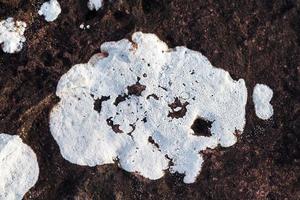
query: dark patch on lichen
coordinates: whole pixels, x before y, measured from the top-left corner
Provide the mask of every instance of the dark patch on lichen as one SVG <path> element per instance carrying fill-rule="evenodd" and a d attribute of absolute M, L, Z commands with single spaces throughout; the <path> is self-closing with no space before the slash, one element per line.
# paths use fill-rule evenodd
<path fill-rule="evenodd" d="M 146 89 L 146 86 L 141 84 L 138 82 L 137 83 L 127 87 L 128 92 L 128 96 L 129 95 L 141 96 L 142 92 Z"/>
<path fill-rule="evenodd" d="M 173 111 L 169 112 L 168 117 L 171 117 L 172 119 L 176 118 L 176 119 L 184 117 L 187 111 L 187 108 L 186 108 L 189 103 L 187 102 L 182 103 L 179 99 L 179 98 L 176 97 L 173 103 L 172 103 L 168 105 L 171 109 Z M 176 111 L 177 108 L 181 108 L 180 109 Z"/>
<path fill-rule="evenodd" d="M 94 110 L 98 112 L 99 113 L 100 113 L 102 108 L 102 104 L 105 100 L 106 101 L 110 99 L 110 96 L 101 96 L 100 100 L 98 97 L 94 102 Z"/>
<path fill-rule="evenodd" d="M 167 91 L 167 88 L 164 87 L 159 85 L 158 87 L 164 90 L 165 91 Z"/>
<path fill-rule="evenodd" d="M 211 136 L 211 132 L 210 129 L 212 124 L 213 123 L 203 118 L 199 117 L 197 118 L 196 118 L 191 127 L 191 128 L 194 132 L 194 135 L 201 136 L 207 136 L 207 137 Z"/>
<path fill-rule="evenodd" d="M 136 124 L 135 123 L 133 124 L 129 124 L 129 126 L 133 129 L 128 133 L 127 134 L 131 136 L 132 136 L 132 134 L 135 130 L 136 128 Z"/>
<path fill-rule="evenodd" d="M 106 121 L 108 126 L 110 126 L 115 133 L 123 133 L 123 130 L 120 129 L 120 125 L 118 124 L 114 124 L 113 119 L 112 121 L 112 117 L 108 118 Z"/>
<path fill-rule="evenodd" d="M 159 148 L 158 142 L 157 144 L 154 139 L 150 136 L 148 138 L 148 142 L 152 144 L 156 147 Z"/>
<path fill-rule="evenodd" d="M 145 124 L 147 121 L 147 117 L 145 117 L 140 121 L 143 121 Z"/>
<path fill-rule="evenodd" d="M 117 95 L 119 96 L 115 99 L 114 105 L 117 106 L 118 106 L 118 104 L 124 101 L 126 101 L 126 99 L 130 98 L 128 97 L 133 95 L 135 96 L 141 96 L 142 92 L 146 89 L 146 86 L 139 83 L 140 79 L 141 78 L 137 77 L 137 82 L 135 84 L 128 86 L 127 85 L 127 89 L 128 93 L 125 93 L 121 95 Z"/>
<path fill-rule="evenodd" d="M 151 97 L 155 99 L 155 100 L 159 100 L 159 97 L 155 94 L 151 94 L 146 97 L 147 100 L 151 98 Z"/>
<path fill-rule="evenodd" d="M 118 106 L 118 104 L 124 101 L 128 98 L 128 95 L 126 94 L 122 94 L 124 95 L 118 95 L 118 96 L 115 100 L 114 105 L 117 106 Z"/>

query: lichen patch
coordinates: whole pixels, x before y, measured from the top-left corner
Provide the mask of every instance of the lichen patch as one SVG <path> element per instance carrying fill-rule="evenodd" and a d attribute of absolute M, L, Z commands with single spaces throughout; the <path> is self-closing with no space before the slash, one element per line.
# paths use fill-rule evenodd
<path fill-rule="evenodd" d="M 39 169 L 36 156 L 30 147 L 23 143 L 19 136 L 14 136 L 2 133 L 0 133 L 0 199 L 6 200 L 21 200 L 27 191 L 37 182 L 39 174 Z"/>
<path fill-rule="evenodd" d="M 58 84 L 56 93 L 60 98 L 60 102 L 51 110 L 50 123 L 50 129 L 52 134 L 59 146 L 63 157 L 73 163 L 91 166 L 113 163 L 117 158 L 120 167 L 127 171 L 137 173 L 149 179 L 157 179 L 162 177 L 166 169 L 173 173 L 179 173 L 184 174 L 184 183 L 191 183 L 195 181 L 201 169 L 203 158 L 199 152 L 209 148 L 214 148 L 218 145 L 225 147 L 235 144 L 237 139 L 235 133 L 238 129 L 242 134 L 245 123 L 245 108 L 247 97 L 247 91 L 244 80 L 233 80 L 227 71 L 213 67 L 209 61 L 201 53 L 182 47 L 171 49 L 155 35 L 138 32 L 132 35 L 132 42 L 126 39 L 115 42 L 107 42 L 101 45 L 101 50 L 107 56 L 93 56 L 88 63 L 75 65 L 65 74 L 61 78 Z M 194 125 L 197 119 L 206 119 L 201 123 Z M 111 97 L 105 101 L 99 101 L 104 97 Z M 173 165 L 169 164 L 171 159 Z"/>
<path fill-rule="evenodd" d="M 51 22 L 57 19 L 57 18 L 61 12 L 61 8 L 59 2 L 56 0 L 49 0 L 48 2 L 44 2 L 41 7 L 39 11 L 38 12 L 39 15 L 43 15 L 44 16 L 46 21 Z"/>
<path fill-rule="evenodd" d="M 273 96 L 273 92 L 271 88 L 269 86 L 262 84 L 256 84 L 254 88 L 253 95 L 253 99 L 255 110 L 256 116 L 264 120 L 266 120 L 270 118 L 273 114 L 273 107 L 270 102 Z"/>
<path fill-rule="evenodd" d="M 0 44 L 1 46 L 3 51 L 7 53 L 14 53 L 19 52 L 23 48 L 23 44 L 26 40 L 24 34 L 26 27 L 27 26 L 25 22 L 21 21 L 14 21 L 14 19 L 10 17 L 5 20 L 0 21 Z"/>

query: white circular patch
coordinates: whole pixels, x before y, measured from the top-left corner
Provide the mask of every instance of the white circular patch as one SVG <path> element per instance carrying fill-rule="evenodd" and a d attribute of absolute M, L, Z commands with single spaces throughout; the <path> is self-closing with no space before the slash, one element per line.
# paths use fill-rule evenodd
<path fill-rule="evenodd" d="M 35 154 L 30 147 L 23 143 L 20 137 L 15 135 L 0 134 L 0 200 L 9 200 L 22 199 L 26 192 L 37 182 L 39 173 L 39 169 L 37 159 Z"/>
<path fill-rule="evenodd" d="M 101 49 L 103 53 L 94 55 L 88 63 L 75 65 L 65 74 L 61 78 L 58 84 L 56 94 L 61 98 L 57 106 L 53 108 L 50 118 L 50 126 L 51 132 L 58 144 L 63 157 L 73 163 L 91 166 L 113 163 L 118 160 L 121 168 L 131 172 L 135 172 L 150 179 L 158 179 L 164 175 L 164 170 L 169 169 L 172 173 L 177 172 L 185 174 L 184 182 L 189 183 L 194 182 L 201 169 L 203 161 L 200 151 L 210 148 L 214 148 L 219 144 L 225 147 L 233 145 L 236 141 L 235 131 L 242 132 L 245 124 L 245 108 L 247 97 L 247 90 L 243 79 L 234 81 L 226 71 L 213 67 L 209 61 L 200 53 L 180 46 L 170 50 L 156 35 L 137 32 L 132 37 L 132 42 L 126 39 L 116 42 L 109 42 L 102 44 Z M 197 135 L 190 126 L 199 118 L 212 124 L 208 128 L 211 135 Z"/>

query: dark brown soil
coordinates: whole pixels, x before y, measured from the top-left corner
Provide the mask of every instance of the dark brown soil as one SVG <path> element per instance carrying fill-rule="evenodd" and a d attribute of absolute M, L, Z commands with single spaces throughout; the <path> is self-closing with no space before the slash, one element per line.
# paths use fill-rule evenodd
<path fill-rule="evenodd" d="M 92 12 L 87 9 L 85 0 L 61 0 L 62 13 L 55 22 L 48 23 L 36 13 L 42 0 L 0 0 L 0 20 L 12 16 L 27 23 L 26 44 L 21 52 L 13 55 L 0 52 L 0 132 L 19 134 L 36 152 L 40 168 L 39 182 L 26 194 L 25 199 L 123 199 L 127 200 L 142 199 L 218 199 L 275 199 L 300 199 L 300 105 L 299 101 L 300 85 L 300 2 L 291 0 L 268 0 L 246 1 L 221 0 L 217 1 L 205 0 L 114 0 L 110 3 L 106 1 L 104 8 L 97 12 Z M 100 44 L 105 41 L 118 40 L 131 35 L 134 31 L 139 31 L 155 33 L 171 47 L 182 45 L 201 52 L 216 66 L 227 70 L 235 78 L 245 78 L 248 90 L 247 123 L 244 133 L 240 136 L 237 144 L 230 148 L 204 151 L 206 160 L 202 171 L 195 184 L 184 184 L 180 174 L 172 175 L 168 173 L 162 179 L 155 181 L 146 180 L 136 175 L 125 172 L 114 165 L 101 166 L 90 168 L 71 164 L 61 157 L 58 146 L 50 134 L 48 125 L 49 113 L 58 100 L 55 95 L 57 80 L 75 64 L 85 62 L 95 53 L 99 52 Z M 251 99 L 252 89 L 257 82 L 269 85 L 274 91 L 273 103 L 275 114 L 270 120 L 264 121 L 256 117 Z M 84 30 L 78 29 L 81 23 L 89 24 L 92 28 Z"/>

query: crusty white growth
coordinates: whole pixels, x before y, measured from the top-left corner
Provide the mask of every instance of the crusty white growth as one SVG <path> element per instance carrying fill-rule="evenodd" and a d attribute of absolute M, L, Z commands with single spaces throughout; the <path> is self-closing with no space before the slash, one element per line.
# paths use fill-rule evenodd
<path fill-rule="evenodd" d="M 6 134 L 0 134 L 0 200 L 21 200 L 27 191 L 37 182 L 39 173 L 39 169 L 37 159 L 35 154 L 30 147 L 23 143 L 19 136 L 13 136 Z"/>
<path fill-rule="evenodd" d="M 158 179 L 164 175 L 164 170 L 169 169 L 172 173 L 177 172 L 185 174 L 184 182 L 189 183 L 194 182 L 201 169 L 203 158 L 199 152 L 208 148 L 214 148 L 219 144 L 225 147 L 232 146 L 236 142 L 235 131 L 242 132 L 245 124 L 245 108 L 247 96 L 247 91 L 243 80 L 234 81 L 226 71 L 213 67 L 209 61 L 201 53 L 182 47 L 170 49 L 154 35 L 137 32 L 132 37 L 133 43 L 126 39 L 116 42 L 108 42 L 101 45 L 102 52 L 107 52 L 108 56 L 104 53 L 94 55 L 88 63 L 75 65 L 65 74 L 61 78 L 58 84 L 56 94 L 61 98 L 57 106 L 53 108 L 50 118 L 50 126 L 51 132 L 59 146 L 63 157 L 73 163 L 91 166 L 113 163 L 115 159 L 119 161 L 120 167 L 130 172 L 135 172 L 150 179 Z M 199 117 L 212 122 L 210 130 L 212 135 L 209 137 L 196 135 L 191 128 L 193 121 Z M 175 101 L 182 103 L 185 106 L 171 106 Z M 143 89 L 137 92 L 136 86 L 143 86 Z M 93 107 L 98 100 L 98 110 Z M 119 97 L 123 97 L 123 101 L 116 101 Z M 173 116 L 179 113 L 185 116 Z M 100 107 L 98 99 L 102 100 Z"/>
<path fill-rule="evenodd" d="M 91 10 L 96 10 L 96 11 L 100 9 L 101 8 L 103 4 L 103 0 L 89 0 L 87 6 L 88 4 L 88 8 Z"/>
<path fill-rule="evenodd" d="M 24 36 L 25 29 L 26 27 L 26 23 L 21 21 L 18 21 L 14 22 L 13 18 L 10 17 L 5 20 L 0 21 L 0 43 L 3 51 L 7 53 L 13 53 L 18 52 L 22 49 L 23 45 L 23 43 L 27 40 Z"/>
<path fill-rule="evenodd" d="M 253 100 L 255 108 L 255 112 L 258 117 L 264 120 L 266 120 L 270 118 L 273 114 L 273 108 L 270 102 L 273 96 L 273 92 L 271 88 L 266 85 L 262 84 L 256 84 L 254 88 L 253 95 Z"/>
<path fill-rule="evenodd" d="M 46 21 L 51 22 L 57 19 L 57 18 L 61 12 L 61 8 L 59 2 L 56 0 L 50 0 L 50 1 L 43 3 L 39 11 L 38 10 L 39 15 L 43 15 L 44 16 Z"/>
<path fill-rule="evenodd" d="M 104 0 L 89 0 L 87 6 L 88 4 L 88 8 L 91 10 L 96 10 L 96 11 L 100 9 L 102 7 L 103 1 Z"/>

